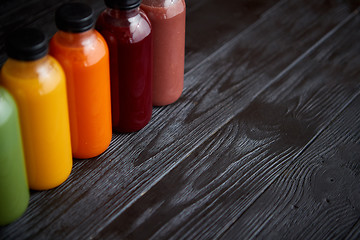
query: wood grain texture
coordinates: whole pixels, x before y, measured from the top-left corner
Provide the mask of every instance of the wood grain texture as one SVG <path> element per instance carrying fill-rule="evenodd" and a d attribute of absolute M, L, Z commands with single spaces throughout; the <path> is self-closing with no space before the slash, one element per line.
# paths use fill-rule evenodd
<path fill-rule="evenodd" d="M 353 151 L 359 148 L 359 96 L 351 103 L 360 92 L 360 74 L 359 61 L 360 43 L 349 45 L 359 39 L 360 18 L 353 16 L 337 28 L 335 32 L 260 94 L 241 112 L 200 146 L 157 184 L 99 234 L 98 239 L 111 239 L 115 237 L 134 239 L 211 239 L 221 236 L 231 226 L 230 232 L 224 235 L 223 239 L 248 239 L 252 238 L 267 239 L 326 239 L 343 238 L 360 217 L 359 211 L 354 206 L 358 205 L 359 196 L 350 194 L 360 188 L 360 165 L 357 157 L 350 154 L 344 161 L 352 160 L 346 164 L 351 168 L 339 167 L 344 163 L 331 160 L 338 165 L 319 170 L 314 166 L 324 152 L 328 154 L 334 146 L 347 146 L 342 152 Z M 308 183 L 303 179 L 312 180 L 310 198 L 299 200 L 298 192 L 304 192 Z M 334 190 L 327 181 L 336 182 Z M 352 129 L 356 135 L 351 136 Z M 348 202 L 343 200 L 353 198 Z"/>
<path fill-rule="evenodd" d="M 300 156 L 289 164 L 281 175 L 242 215 L 239 219 L 223 237 L 223 239 L 252 238 L 287 239 L 346 239 L 358 239 L 359 229 L 356 224 L 360 217 L 360 210 L 359 206 L 360 198 L 360 180 L 359 176 L 360 170 L 360 136 L 358 131 L 360 126 L 360 98 L 358 97 L 338 115 L 334 120 Z"/>
<path fill-rule="evenodd" d="M 208 0 L 196 1 L 192 0 L 186 4 L 190 7 L 188 10 L 186 26 L 186 57 L 185 73 L 191 69 L 220 47 L 261 17 L 266 10 L 270 8 L 279 1 L 277 0 L 248 0 L 236 1 Z M 205 14 L 201 14 L 201 18 L 199 15 L 200 12 Z"/>
<path fill-rule="evenodd" d="M 260 189 L 266 189 L 267 185 L 260 185 L 262 177 L 273 176 L 271 171 L 255 177 L 261 170 L 251 166 L 256 163 L 270 164 L 265 157 L 266 152 L 259 146 L 273 146 L 271 140 L 272 126 L 264 131 L 269 133 L 268 138 L 254 134 L 254 140 L 246 141 L 236 124 L 232 124 L 240 121 L 239 117 L 251 104 L 256 96 L 263 93 L 281 79 L 287 83 L 294 82 L 297 78 L 285 81 L 283 76 L 298 62 L 309 54 L 308 50 L 328 33 L 349 15 L 349 6 L 341 1 L 329 4 L 325 1 L 316 2 L 306 1 L 287 1 L 283 0 L 258 18 L 248 15 L 243 20 L 250 18 L 256 21 L 217 50 L 208 50 L 212 45 L 195 51 L 207 51 L 210 55 L 204 60 L 198 58 L 201 64 L 187 72 L 185 80 L 185 90 L 183 96 L 176 104 L 161 108 L 156 108 L 150 124 L 138 133 L 130 134 L 114 134 L 112 143 L 108 150 L 97 158 L 75 162 L 72 174 L 66 183 L 55 189 L 44 192 L 32 192 L 30 205 L 25 215 L 15 223 L 0 229 L 0 236 L 9 239 L 75 239 L 127 234 L 137 234 L 129 230 L 110 232 L 106 229 L 117 228 L 116 223 L 129 211 L 133 211 L 135 205 L 152 194 L 158 183 L 162 185 L 166 196 L 168 188 L 180 197 L 169 204 L 174 208 L 173 214 L 177 215 L 177 211 L 186 220 L 191 214 L 191 208 L 181 208 L 189 202 L 192 197 L 205 202 L 211 202 L 211 196 L 203 198 L 210 191 L 215 197 L 223 188 L 217 187 L 219 177 L 227 191 L 237 193 L 235 187 L 242 182 L 259 182 L 252 193 L 247 196 L 244 188 L 244 198 L 256 200 L 251 194 L 261 194 Z M 197 168 L 213 170 L 203 175 L 198 170 L 197 188 L 187 196 L 186 188 L 179 194 L 178 184 L 166 181 L 168 173 L 183 168 L 192 158 L 200 159 L 191 163 L 204 165 Z M 190 235 L 198 233 L 188 230 L 193 221 L 182 227 L 176 221 L 169 225 L 151 222 L 149 226 L 156 225 L 155 228 L 144 229 L 144 236 L 178 236 L 182 231 Z M 275 152 L 267 158 L 275 162 L 280 162 L 301 148 L 317 129 L 304 134 L 305 140 L 293 143 L 296 147 Z M 162 206 L 157 205 L 128 219 L 127 226 L 135 219 L 139 219 L 134 226 L 140 226 Z M 240 161 L 232 159 L 232 141 L 235 136 L 240 136 L 237 141 L 244 140 L 236 149 Z M 194 14 L 200 19 L 218 9 L 211 7 L 208 13 L 198 6 L 198 10 L 190 11 L 189 15 Z M 259 104 L 259 109 L 272 109 L 281 115 L 287 108 L 280 105 L 271 106 Z M 202 158 L 198 158 L 204 151 L 204 146 L 213 141 L 208 148 L 217 161 L 213 162 L 206 161 L 210 154 L 205 152 Z M 225 217 L 221 222 L 227 226 L 218 229 L 215 234 L 219 234 L 229 227 Z M 216 215 L 223 204 L 208 206 Z M 242 210 L 241 204 L 231 217 L 234 222 Z M 344 100 L 342 95 L 338 98 L 334 98 L 329 106 Z M 214 179 L 212 190 L 207 188 L 209 179 Z M 233 170 L 239 176 L 227 180 Z M 200 28 L 199 35 L 212 34 Z M 242 147 L 252 149 L 243 156 Z M 281 139 L 280 143 L 287 142 L 291 137 Z M 208 214 L 206 208 L 202 213 L 205 218 Z M 311 85 L 310 81 L 303 80 L 306 86 Z M 201 191 L 199 197 L 193 196 L 197 191 Z M 222 138 L 220 144 L 213 139 Z M 303 125 L 299 122 L 299 128 L 304 129 Z M 225 145 L 230 151 L 223 151 Z M 230 197 L 227 204 L 233 204 Z M 155 235 L 156 226 L 160 229 Z M 222 197 L 215 203 L 221 203 Z M 222 171 L 226 174 L 218 176 Z M 254 176 L 247 180 L 246 176 Z M 208 222 L 204 217 L 201 221 Z M 250 161 L 255 155 L 254 162 Z"/>
<path fill-rule="evenodd" d="M 360 239 L 360 220 L 358 220 L 358 222 L 354 226 L 351 231 L 346 237 L 345 239 L 347 240 L 354 239 Z M 355 193 L 355 194 L 359 194 L 357 189 Z"/>

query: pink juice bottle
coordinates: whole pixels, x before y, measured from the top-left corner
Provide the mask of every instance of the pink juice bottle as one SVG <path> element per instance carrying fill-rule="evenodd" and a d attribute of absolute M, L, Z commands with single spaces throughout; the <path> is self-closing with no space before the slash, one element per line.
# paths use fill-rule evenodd
<path fill-rule="evenodd" d="M 153 30 L 154 64 L 153 93 L 153 106 L 162 106 L 170 104 L 176 101 L 181 95 L 183 89 L 184 79 L 184 63 L 185 41 L 185 27 L 186 5 L 184 0 L 142 0 L 141 9 L 146 13 L 152 25 Z"/>

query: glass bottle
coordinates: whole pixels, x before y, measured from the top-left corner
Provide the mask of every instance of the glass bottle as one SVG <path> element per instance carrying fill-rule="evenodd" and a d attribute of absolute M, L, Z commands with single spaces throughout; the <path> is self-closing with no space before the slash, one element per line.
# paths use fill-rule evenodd
<path fill-rule="evenodd" d="M 50 42 L 50 54 L 57 59 L 63 68 L 66 76 L 68 102 L 70 125 L 72 149 L 73 157 L 82 159 L 94 157 L 105 151 L 109 145 L 112 137 L 111 114 L 110 83 L 109 60 L 109 54 L 107 45 L 103 37 L 93 28 L 95 21 L 92 8 L 87 5 L 82 3 L 67 3 L 58 8 L 55 15 L 56 24 L 59 30 L 52 38 Z"/>
<path fill-rule="evenodd" d="M 113 130 L 121 132 L 132 132 L 140 130 L 150 121 L 152 113 L 152 62 L 153 58 L 152 51 L 152 35 L 151 24 L 143 11 L 139 9 L 140 0 L 104 0 L 107 7 L 99 16 L 96 24 L 96 28 L 104 37 L 108 45 L 110 54 L 111 95 Z"/>
<path fill-rule="evenodd" d="M 52 57 L 47 54 L 48 48 L 46 36 L 41 31 L 31 28 L 26 28 L 15 31 L 8 38 L 5 45 L 8 58 L 1 71 L 1 84 L 7 88 L 14 98 L 18 106 L 21 129 L 29 187 L 34 190 L 44 190 L 53 188 L 64 182 L 70 174 L 72 167 L 72 161 L 70 135 L 65 78 L 64 73 L 59 63 Z"/>
<path fill-rule="evenodd" d="M 24 158 L 17 107 L 15 101 L 7 90 L 0 85 L 0 197 L 0 225 L 5 225 L 10 223 L 20 217 L 25 211 L 27 207 L 29 199 L 29 191 L 27 182 Z"/>
<path fill-rule="evenodd" d="M 153 31 L 154 63 L 153 94 L 153 102 L 154 106 L 161 106 L 170 104 L 176 101 L 181 96 L 184 83 L 184 69 L 185 35 L 186 4 L 184 0 L 142 0 L 141 8 L 146 13 L 151 22 Z"/>

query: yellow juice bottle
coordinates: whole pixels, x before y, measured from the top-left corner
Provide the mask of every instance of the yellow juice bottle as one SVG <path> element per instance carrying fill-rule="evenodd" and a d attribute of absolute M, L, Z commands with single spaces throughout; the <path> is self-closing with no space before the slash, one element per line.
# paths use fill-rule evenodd
<path fill-rule="evenodd" d="M 46 36 L 40 31 L 36 29 L 27 28 L 18 30 L 8 37 L 6 44 L 6 51 L 9 57 L 5 63 L 1 71 L 1 84 L 7 88 L 13 96 L 18 106 L 21 129 L 29 187 L 34 190 L 44 190 L 53 188 L 64 182 L 68 177 L 72 168 L 72 156 L 67 101 L 65 77 L 64 73 L 59 63 L 53 58 L 47 54 L 48 48 Z"/>

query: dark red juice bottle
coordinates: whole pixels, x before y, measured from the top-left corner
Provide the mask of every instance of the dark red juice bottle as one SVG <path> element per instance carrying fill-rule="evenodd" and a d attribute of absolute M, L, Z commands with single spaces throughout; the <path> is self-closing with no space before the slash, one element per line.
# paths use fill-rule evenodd
<path fill-rule="evenodd" d="M 150 22 L 143 11 L 139 7 L 141 0 L 104 0 L 107 7 L 99 16 L 96 24 L 96 28 L 104 37 L 109 47 L 110 63 L 111 94 L 112 116 L 112 123 L 114 131 L 123 132 L 132 132 L 140 130 L 150 121 L 152 113 L 152 63 L 153 59 L 152 42 L 152 31 Z"/>

